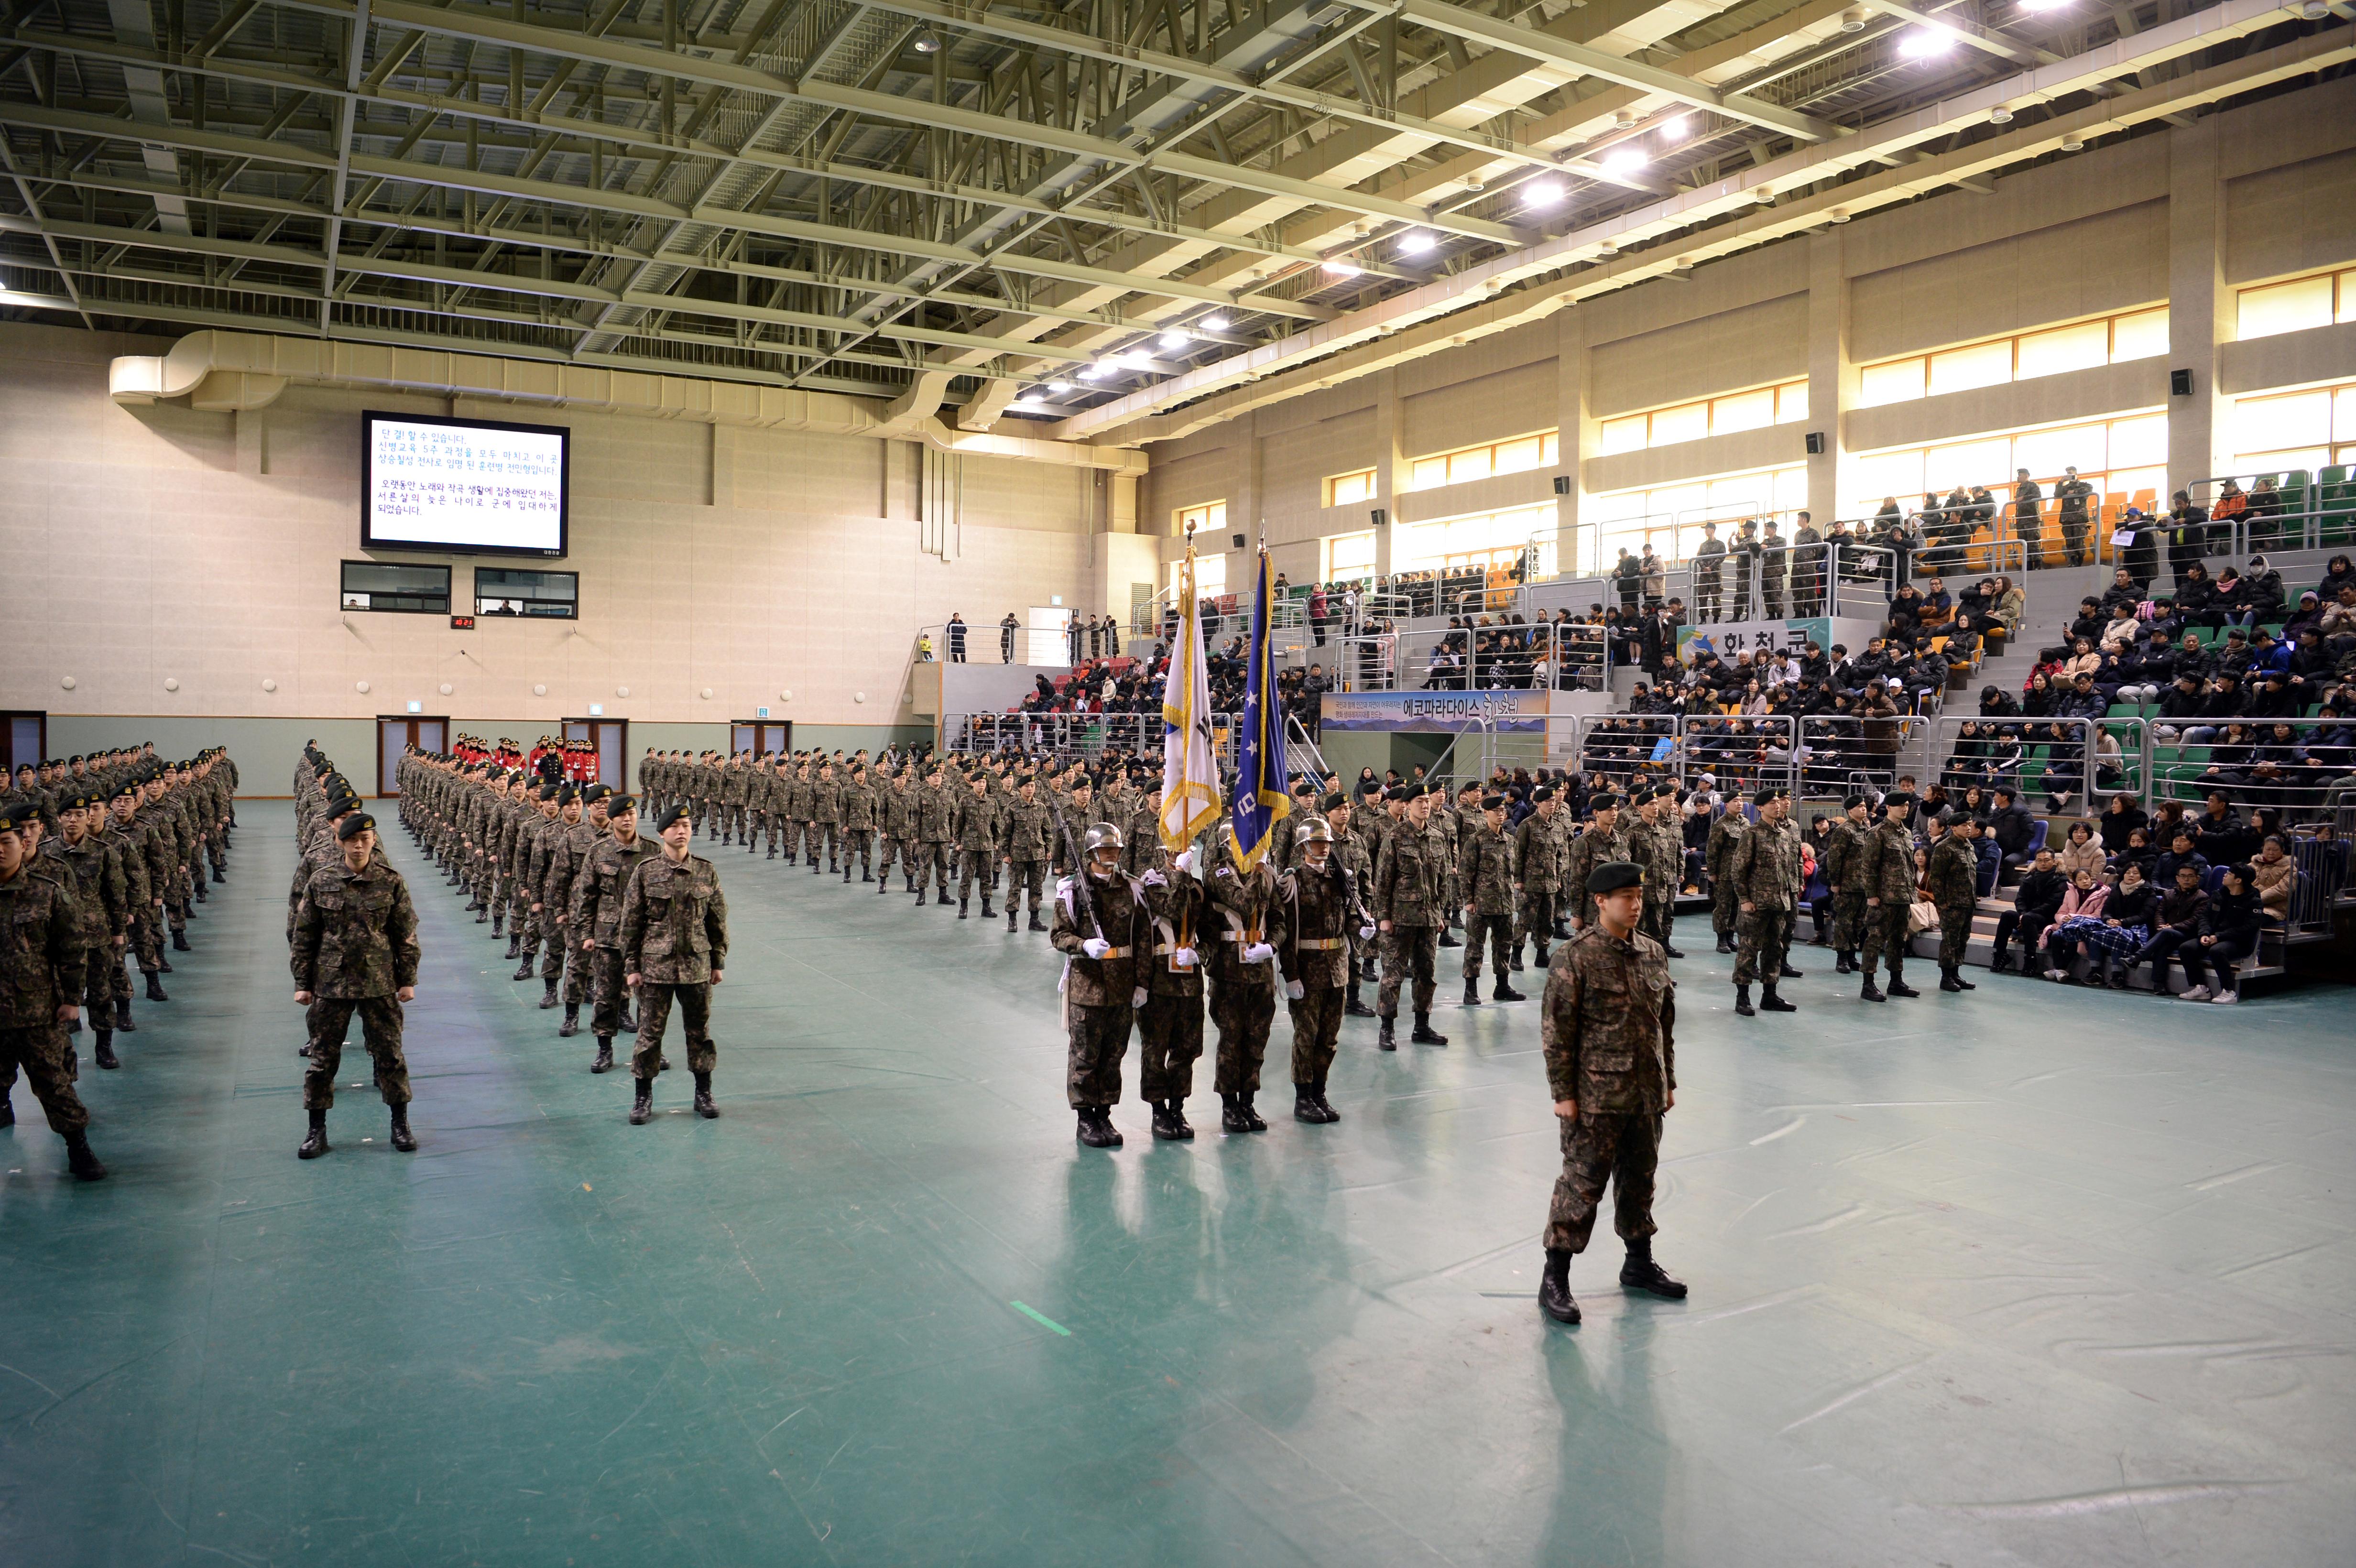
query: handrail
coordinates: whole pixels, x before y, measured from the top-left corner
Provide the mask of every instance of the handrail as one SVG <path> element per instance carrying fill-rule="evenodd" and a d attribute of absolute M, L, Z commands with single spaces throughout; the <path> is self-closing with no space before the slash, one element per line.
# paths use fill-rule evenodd
<path fill-rule="evenodd" d="M 1420 628 L 1342 638 L 1343 656 L 1337 667 L 1344 690 L 1556 689 L 1601 691 L 1607 684 L 1608 640 L 1605 628 L 1582 623 L 1537 622 L 1483 628 Z"/>

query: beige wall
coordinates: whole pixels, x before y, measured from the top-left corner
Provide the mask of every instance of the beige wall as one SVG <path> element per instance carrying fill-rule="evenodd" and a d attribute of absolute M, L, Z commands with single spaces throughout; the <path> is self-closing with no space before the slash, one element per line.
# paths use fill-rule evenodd
<path fill-rule="evenodd" d="M 913 483 L 886 501 L 886 442 L 595 414 L 553 414 L 461 399 L 456 412 L 573 428 L 571 555 L 555 565 L 582 574 L 579 621 L 490 621 L 461 633 L 436 616 L 341 612 L 338 564 L 359 551 L 359 420 L 362 407 L 447 414 L 448 400 L 292 388 L 264 411 L 210 414 L 177 403 L 123 408 L 108 397 L 107 361 L 117 354 L 161 352 L 163 342 L 62 328 L 0 324 L 0 544 L 12 566 L 0 579 L 0 708 L 48 709 L 59 734 L 70 717 L 281 720 L 292 727 L 398 712 L 413 698 L 427 714 L 496 715 L 535 734 L 594 703 L 637 724 L 721 724 L 765 707 L 816 734 L 875 737 L 915 720 L 903 699 L 916 628 L 958 611 L 980 627 L 1055 594 L 1087 613 L 1099 609 L 1104 492 L 1094 472 L 978 456 L 965 459 L 964 524 L 949 561 L 921 550 Z M 454 611 L 471 610 L 471 559 L 402 554 L 379 560 L 453 564 Z"/>
<path fill-rule="evenodd" d="M 1574 520 L 1577 496 L 1802 462 L 1806 432 L 1826 432 L 1833 450 L 1811 467 L 1811 505 L 1833 506 L 1842 454 L 2167 407 L 2188 439 L 2177 443 L 2179 480 L 2218 472 L 2231 421 L 2216 416 L 2215 398 L 2356 376 L 2356 326 L 2346 325 L 2136 362 L 1871 410 L 1850 408 L 1861 363 L 2166 302 L 2173 277 L 2222 276 L 2219 315 L 2230 333 L 2231 286 L 2356 261 L 2356 80 L 2340 79 L 1999 178 L 1989 192 L 1956 191 L 1586 301 L 1555 316 L 1354 378 L 1151 448 L 1154 465 L 1141 485 L 1141 527 L 1162 528 L 1173 507 L 1249 495 L 1255 483 L 1286 567 L 1298 574 L 1320 537 L 1365 528 L 1364 508 L 1317 509 L 1314 478 L 1384 461 L 1383 431 L 1397 430 L 1407 458 L 1550 426 L 1569 425 L 1799 377 L 1812 380 L 1807 423 L 1604 458 L 1566 432 L 1564 472 L 1577 478 L 1563 520 Z M 1548 496 L 1551 475 L 1536 474 L 1397 496 L 1393 517 L 1410 522 L 1530 504 Z M 2168 371 L 2194 368 L 2199 402 L 2168 396 Z M 2180 302 L 2176 314 L 2208 320 L 2206 302 Z"/>

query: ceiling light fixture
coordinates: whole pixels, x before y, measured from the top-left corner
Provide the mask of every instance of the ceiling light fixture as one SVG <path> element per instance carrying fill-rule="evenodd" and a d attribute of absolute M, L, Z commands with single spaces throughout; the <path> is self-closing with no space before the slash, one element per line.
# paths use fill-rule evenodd
<path fill-rule="evenodd" d="M 1198 325 L 1202 331 L 1215 334 L 1227 331 L 1230 324 L 1225 316 L 1217 315 L 1204 317 Z"/>
<path fill-rule="evenodd" d="M 1842 32 L 1853 34 L 1863 30 L 1869 19 L 1870 13 L 1865 5 L 1853 5 L 1844 12 L 1840 18 L 1839 26 Z"/>
<path fill-rule="evenodd" d="M 1633 147 L 1615 147 L 1603 155 L 1603 167 L 1615 175 L 1633 174 L 1653 161 Z"/>
<path fill-rule="evenodd" d="M 1525 187 L 1525 198 L 1528 205 L 1537 208 L 1551 208 L 1559 204 L 1565 194 L 1565 188 L 1560 181 L 1549 178 L 1541 178 L 1529 182 Z"/>
<path fill-rule="evenodd" d="M 941 39 L 928 28 L 918 32 L 913 41 L 913 47 L 918 53 L 930 54 L 937 52 L 941 47 Z"/>
<path fill-rule="evenodd" d="M 1101 379 L 1107 372 L 1098 364 L 1089 364 L 1080 368 L 1076 373 L 1076 379 L 1086 381 L 1092 381 Z"/>
<path fill-rule="evenodd" d="M 1954 46 L 1950 35 L 1927 28 L 1916 28 L 1907 32 L 1900 37 L 1899 51 L 1902 57 L 1914 59 L 1934 59 L 1945 55 Z"/>
<path fill-rule="evenodd" d="M 1426 253 L 1432 250 L 1437 242 L 1435 237 L 1428 231 L 1419 229 L 1408 230 L 1400 236 L 1398 242 L 1398 248 L 1403 254 L 1419 255 Z"/>
<path fill-rule="evenodd" d="M 2041 13 L 2060 9 L 2068 5 L 2068 0 L 2022 0 L 2024 9 L 2032 13 Z"/>
<path fill-rule="evenodd" d="M 1068 394 L 1073 390 L 1071 382 L 1062 379 L 1057 379 L 1047 383 L 1047 391 L 1059 396 Z"/>
<path fill-rule="evenodd" d="M 1665 121 L 1660 127 L 1660 133 L 1667 144 L 1674 144 L 1684 140 L 1688 133 L 1690 127 L 1689 116 L 1678 113 Z"/>
<path fill-rule="evenodd" d="M 1189 334 L 1180 329 L 1173 328 L 1162 332 L 1157 338 L 1158 346 L 1166 350 L 1183 350 L 1191 341 Z"/>
<path fill-rule="evenodd" d="M 1026 395 L 1016 398 L 1012 405 L 1015 410 L 1024 411 L 1038 411 L 1044 406 L 1040 400 L 1035 397 Z"/>
<path fill-rule="evenodd" d="M 1348 278 L 1361 275 L 1362 268 L 1344 261 L 1333 260 L 1323 262 L 1323 270 L 1333 276 L 1343 278 Z"/>
<path fill-rule="evenodd" d="M 1989 118 L 1991 123 L 1999 124 L 2009 124 L 2014 119 L 2014 112 L 2008 107 L 1998 105 L 1990 112 Z"/>
<path fill-rule="evenodd" d="M 2060 149 L 2064 152 L 2074 153 L 2083 149 L 2084 143 L 2082 134 L 2074 130 L 2064 133 L 2060 143 Z"/>

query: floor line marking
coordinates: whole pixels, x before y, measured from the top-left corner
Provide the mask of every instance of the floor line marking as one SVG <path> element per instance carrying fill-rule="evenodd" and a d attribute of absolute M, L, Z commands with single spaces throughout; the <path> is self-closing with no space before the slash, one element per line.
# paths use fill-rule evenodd
<path fill-rule="evenodd" d="M 1060 1336 L 1070 1337 L 1072 1331 L 1021 1301 L 1015 1300 L 1009 1304 L 1018 1311 Z"/>
<path fill-rule="evenodd" d="M 1778 1435 L 1783 1435 L 1832 1413 L 1850 1403 L 1901 1378 L 1928 1362 L 1933 1358 L 1924 1356 L 1856 1385 L 1809 1413 L 1800 1416 L 1779 1430 Z"/>
<path fill-rule="evenodd" d="M 2254 1177 L 2269 1173 L 2283 1168 L 2282 1162 L 2265 1161 L 2231 1170 L 2189 1184 L 2190 1190 L 2206 1192 Z"/>

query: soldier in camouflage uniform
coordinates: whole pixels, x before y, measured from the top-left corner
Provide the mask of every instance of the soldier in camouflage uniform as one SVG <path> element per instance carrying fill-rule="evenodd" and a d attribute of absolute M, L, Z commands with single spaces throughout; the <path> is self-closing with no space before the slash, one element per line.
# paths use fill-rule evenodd
<path fill-rule="evenodd" d="M 325 1125 L 352 1014 L 359 1011 L 378 1087 L 390 1110 L 391 1147 L 405 1153 L 417 1147 L 406 1116 L 412 1093 L 402 1047 L 403 1004 L 413 998 L 420 957 L 415 914 L 405 880 L 376 853 L 375 819 L 365 812 L 352 812 L 335 829 L 341 853 L 336 861 L 313 871 L 297 914 L 291 962 L 297 1004 L 318 1004 L 303 1095 L 311 1125 L 297 1156 L 308 1160 L 329 1151 Z"/>
<path fill-rule="evenodd" d="M 1223 1101 L 1223 1130 L 1228 1133 L 1265 1131 L 1267 1124 L 1253 1108 L 1277 998 L 1272 917 L 1278 894 L 1276 878 L 1264 859 L 1245 872 L 1231 825 L 1214 829 L 1225 837 L 1226 856 L 1205 882 L 1208 900 L 1218 917 L 1215 941 L 1208 948 L 1210 1018 L 1217 1031 L 1215 1085 Z"/>
<path fill-rule="evenodd" d="M 934 897 L 944 907 L 948 901 L 948 859 L 954 839 L 958 800 L 948 785 L 946 772 L 937 764 L 917 794 L 916 813 L 917 823 L 916 859 L 915 866 L 916 905 L 926 904 L 928 881 L 938 883 Z"/>
<path fill-rule="evenodd" d="M 1431 797 L 1408 786 L 1396 792 L 1403 813 L 1383 841 L 1369 902 L 1381 935 L 1382 975 L 1376 1007 L 1381 1024 L 1377 1049 L 1396 1050 L 1395 1025 L 1401 984 L 1410 980 L 1414 1025 L 1410 1042 L 1445 1045 L 1448 1039 L 1430 1029 L 1430 1011 L 1436 990 L 1436 954 L 1440 930 L 1447 917 L 1444 906 L 1450 868 L 1444 848 L 1428 832 Z"/>
<path fill-rule="evenodd" d="M 1834 926 L 1832 943 L 1837 954 L 1836 974 L 1847 975 L 1857 971 L 1857 953 L 1862 943 L 1867 894 L 1863 884 L 1853 873 L 1868 837 L 1870 804 L 1866 795 L 1854 794 L 1847 797 L 1845 815 L 1833 823 L 1825 851 L 1823 869 L 1833 899 Z"/>
<path fill-rule="evenodd" d="M 1903 982 L 1902 965 L 1909 938 L 1908 919 L 1916 881 L 1912 838 L 1906 822 L 1914 804 L 1912 795 L 1894 793 L 1883 798 L 1883 819 L 1876 824 L 1855 856 L 1848 871 L 1866 896 L 1859 971 L 1862 977 L 1860 999 L 1880 1002 L 1890 997 L 1913 997 L 1920 994 Z M 1887 955 L 1890 983 L 1886 993 L 1875 985 L 1876 962 Z"/>
<path fill-rule="evenodd" d="M 120 976 L 125 931 L 130 918 L 129 890 L 119 856 L 91 831 L 93 821 L 102 823 L 108 808 L 102 790 L 86 788 L 76 794 L 70 790 L 60 797 L 59 856 L 68 869 L 81 921 L 85 947 L 84 985 L 81 998 L 94 1033 L 94 1059 L 101 1069 L 112 1070 L 120 1065 L 112 1046 L 115 1002 L 110 976 Z"/>
<path fill-rule="evenodd" d="M 860 862 L 862 881 L 873 881 L 873 841 L 878 815 L 878 801 L 865 765 L 853 764 L 838 797 L 842 833 L 841 874 L 846 885 L 851 881 L 854 855 Z"/>
<path fill-rule="evenodd" d="M 1787 961 L 1803 886 L 1801 837 L 1796 825 L 1789 820 L 1789 800 L 1781 790 L 1767 788 L 1757 791 L 1758 821 L 1735 838 L 1724 875 L 1739 905 L 1740 954 L 1734 971 L 1738 1015 L 1755 1016 L 1750 990 L 1755 977 L 1763 987 L 1760 1006 L 1770 1012 L 1795 1011 L 1795 1006 L 1779 997 L 1779 979 L 1802 976 Z"/>
<path fill-rule="evenodd" d="M 1191 1093 L 1194 1068 L 1204 1049 L 1204 963 L 1200 947 L 1208 921 L 1207 897 L 1200 879 L 1194 874 L 1194 852 L 1189 848 L 1167 867 L 1151 866 L 1137 876 L 1153 933 L 1151 955 L 1141 954 L 1139 970 L 1147 997 L 1136 1014 L 1141 1095 L 1152 1108 L 1152 1132 L 1157 1139 L 1183 1141 L 1195 1136 L 1183 1115 L 1183 1102 Z"/>
<path fill-rule="evenodd" d="M 1466 912 L 1466 933 L 1462 972 L 1464 982 L 1463 1006 L 1473 1007 L 1482 1004 L 1478 987 L 1485 937 L 1495 966 L 1494 999 L 1502 1002 L 1527 999 L 1510 985 L 1516 869 L 1513 843 L 1503 834 L 1506 804 L 1504 795 L 1490 795 L 1479 800 L 1477 814 L 1465 813 L 1475 827 L 1462 841 L 1458 884 Z"/>
<path fill-rule="evenodd" d="M 1352 905 L 1360 916 L 1353 926 L 1346 961 L 1347 973 L 1344 1013 L 1350 1017 L 1376 1017 L 1375 1009 L 1363 1002 L 1364 966 L 1376 951 L 1376 933 L 1369 905 L 1374 881 L 1374 860 L 1345 794 L 1335 790 L 1323 798 L 1324 816 L 1333 832 L 1333 862 L 1348 882 Z"/>
<path fill-rule="evenodd" d="M 879 895 L 888 894 L 890 876 L 896 856 L 903 871 L 904 891 L 916 892 L 916 847 L 920 803 L 912 783 L 916 771 L 913 763 L 904 763 L 895 769 L 881 796 L 879 853 L 876 879 Z"/>
<path fill-rule="evenodd" d="M 980 773 L 971 779 L 966 795 L 957 803 L 954 832 L 959 859 L 958 919 L 967 919 L 973 886 L 978 880 L 982 885 L 982 918 L 991 919 L 991 865 L 996 854 L 999 809 L 990 792 L 990 777 Z"/>
<path fill-rule="evenodd" d="M 1628 835 L 1630 856 L 1646 869 L 1645 901 L 1642 927 L 1672 959 L 1685 956 L 1673 944 L 1674 901 L 1682 882 L 1684 854 L 1680 816 L 1675 785 L 1662 783 L 1644 794 L 1636 805 L 1636 819 Z"/>
<path fill-rule="evenodd" d="M 1295 1120 L 1313 1124 L 1333 1124 L 1341 1119 L 1327 1099 L 1327 1081 L 1336 1051 L 1346 990 L 1354 973 L 1350 943 L 1364 920 L 1351 879 L 1332 858 L 1337 837 L 1325 818 L 1305 811 L 1293 837 L 1300 852 L 1296 865 L 1279 880 L 1278 946 L 1293 1034 L 1292 1075 L 1296 1093 Z"/>
<path fill-rule="evenodd" d="M 841 805 L 842 782 L 831 762 L 820 764 L 811 786 L 810 809 L 813 815 L 809 832 L 810 866 L 814 875 L 819 869 L 819 849 L 822 837 L 826 855 L 825 870 L 830 873 L 838 870 L 841 835 Z"/>
<path fill-rule="evenodd" d="M 1941 933 L 1939 960 L 1942 975 L 1940 988 L 1947 993 L 1976 989 L 1976 984 L 1964 980 L 1960 973 L 1977 902 L 1978 859 L 1976 842 L 1979 825 L 1970 815 L 1950 809 L 1940 817 L 1947 831 L 1930 852 L 1923 880 L 1939 912 Z"/>
<path fill-rule="evenodd" d="M 79 1019 L 80 997 L 86 992 L 87 933 L 64 880 L 36 872 L 23 830 L 36 803 L 22 799 L 0 812 L 0 1125 L 15 1123 L 5 1089 L 22 1071 L 51 1126 L 67 1143 L 70 1170 L 82 1180 L 98 1180 L 108 1173 L 87 1144 L 88 1114 L 74 1089 L 73 1047 L 64 1026 Z"/>
<path fill-rule="evenodd" d="M 1101 823 L 1089 829 L 1083 852 L 1087 861 L 1084 871 L 1059 883 L 1050 944 L 1067 957 L 1063 987 L 1067 1040 L 1066 1093 L 1076 1114 L 1077 1140 L 1092 1147 L 1119 1147 L 1124 1139 L 1108 1120 L 1108 1108 L 1120 1098 L 1120 1069 L 1136 1008 L 1144 1002 L 1140 950 L 1153 946 L 1153 930 L 1141 887 L 1119 870 L 1123 838 L 1118 827 Z"/>
<path fill-rule="evenodd" d="M 724 898 L 712 863 L 691 853 L 693 819 L 675 805 L 656 819 L 661 852 L 638 859 L 624 893 L 618 940 L 624 983 L 638 998 L 639 1025 L 631 1064 L 636 1086 L 631 1125 L 644 1125 L 651 1116 L 653 1083 L 663 1061 L 663 1037 L 674 1002 L 680 1010 L 694 1086 L 693 1109 L 702 1118 L 719 1116 L 711 1093 L 717 1051 L 709 1031 L 712 987 L 723 982 L 728 939 Z"/>
<path fill-rule="evenodd" d="M 1718 953 L 1735 953 L 1740 902 L 1727 871 L 1727 861 L 1749 825 L 1741 810 L 1739 796 L 1728 796 L 1711 825 L 1705 849 L 1705 864 L 1712 895 L 1712 922 Z"/>
<path fill-rule="evenodd" d="M 655 840 L 637 833 L 638 805 L 626 795 L 608 801 L 606 832 L 594 843 L 574 879 L 566 927 L 576 964 L 585 959 L 592 980 L 592 1029 L 598 1041 L 592 1073 L 603 1073 L 614 1066 L 613 1040 L 617 1033 L 636 1027 L 628 1013 L 629 988 L 625 983 L 620 938 L 622 912 L 628 886 L 639 862 L 658 851 Z"/>
<path fill-rule="evenodd" d="M 1548 964 L 1548 947 L 1558 915 L 1562 853 L 1560 805 L 1550 785 L 1539 784 L 1532 793 L 1533 809 L 1515 829 L 1513 837 L 1516 879 L 1515 889 L 1517 898 L 1514 941 L 1514 968 L 1522 969 L 1524 951 L 1534 940 L 1536 963 L 1542 970 Z"/>
<path fill-rule="evenodd" d="M 1007 805 L 999 829 L 1001 852 L 1008 868 L 1006 925 L 1009 932 L 1016 930 L 1017 908 L 1027 887 L 1029 898 L 1029 930 L 1036 933 L 1047 930 L 1039 914 L 1049 848 L 1049 836 L 1059 829 L 1051 808 L 1037 799 L 1036 781 L 1026 776 L 1018 787 L 1015 799 Z"/>
<path fill-rule="evenodd" d="M 1618 796 L 1602 792 L 1590 799 L 1591 820 L 1571 844 L 1565 873 L 1565 885 L 1577 899 L 1570 914 L 1574 931 L 1583 929 L 1594 921 L 1594 898 L 1582 890 L 1599 866 L 1632 859 L 1621 824 L 1622 813 Z"/>
<path fill-rule="evenodd" d="M 1615 1190 L 1615 1231 L 1628 1249 L 1621 1275 L 1622 1285 L 1675 1300 L 1688 1294 L 1652 1257 L 1652 1205 L 1665 1115 L 1675 1104 L 1675 987 L 1662 947 L 1635 929 L 1643 909 L 1643 869 L 1621 860 L 1596 867 L 1582 884 L 1597 917 L 1555 954 L 1544 997 L 1542 1048 L 1560 1135 L 1562 1168 L 1550 1202 L 1539 1301 L 1547 1317 L 1575 1325 L 1581 1316 L 1567 1282 L 1570 1259 L 1586 1248 L 1607 1179 Z"/>
<path fill-rule="evenodd" d="M 127 817 L 132 809 L 134 791 L 127 783 L 109 786 L 102 781 L 90 797 L 97 803 L 89 812 L 88 831 L 103 850 L 122 881 L 123 894 L 123 924 L 104 966 L 111 999 L 108 1008 L 102 1008 L 98 1018 L 118 1032 L 136 1032 L 130 1010 L 133 990 L 123 957 L 135 949 L 140 921 L 154 907 L 143 858 L 128 835 L 116 827 L 118 816 Z"/>
<path fill-rule="evenodd" d="M 573 821 L 552 859 L 543 885 L 543 900 L 551 912 L 552 928 L 561 939 L 562 954 L 564 1017 L 558 1031 L 560 1038 L 573 1038 L 579 1032 L 578 1015 L 584 1000 L 594 1000 L 593 951 L 578 941 L 578 928 L 571 923 L 579 880 L 598 844 L 606 837 L 610 820 L 611 787 L 597 782 L 582 788 L 578 819 Z"/>

